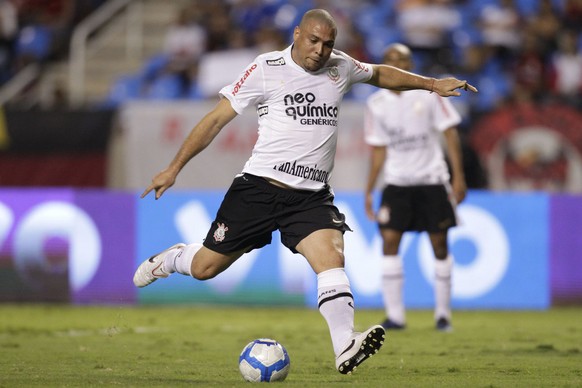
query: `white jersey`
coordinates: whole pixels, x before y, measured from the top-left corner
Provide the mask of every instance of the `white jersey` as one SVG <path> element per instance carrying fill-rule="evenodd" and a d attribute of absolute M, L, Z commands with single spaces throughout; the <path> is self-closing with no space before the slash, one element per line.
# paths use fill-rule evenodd
<path fill-rule="evenodd" d="M 451 127 L 458 125 L 461 121 L 460 116 L 449 100 L 438 95 L 422 90 L 414 90 L 397 93 L 387 90 L 381 90 L 368 97 L 364 125 L 366 143 L 375 146 L 386 146 L 387 152 L 387 158 L 384 165 L 384 183 L 402 186 L 437 184 L 447 183 L 450 178 L 441 143 L 441 133 Z"/>
<path fill-rule="evenodd" d="M 358 62 L 341 51 L 334 50 L 325 66 L 317 72 L 309 72 L 298 65 L 291 59 L 291 46 L 283 51 L 276 51 L 260 55 L 250 64 L 236 81 L 220 90 L 220 94 L 229 100 L 234 110 L 239 114 L 249 106 L 255 107 L 258 115 L 258 139 L 242 172 L 277 180 L 293 188 L 311 190 L 319 190 L 325 187 L 331 178 L 336 150 L 339 109 L 343 97 L 355 83 L 368 81 L 373 75 L 372 65 Z"/>

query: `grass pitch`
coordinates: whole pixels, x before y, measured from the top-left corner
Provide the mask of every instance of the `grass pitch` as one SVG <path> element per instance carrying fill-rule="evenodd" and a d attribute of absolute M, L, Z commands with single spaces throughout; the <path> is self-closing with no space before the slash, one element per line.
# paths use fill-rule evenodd
<path fill-rule="evenodd" d="M 384 346 L 380 352 L 360 366 L 353 375 L 341 375 L 335 370 L 333 354 L 326 323 L 316 310 L 284 308 L 166 307 L 91 307 L 40 305 L 0 305 L 0 387 L 88 387 L 99 386 L 144 387 L 217 386 L 230 387 L 249 386 L 238 373 L 238 355 L 245 345 L 255 338 L 268 337 L 276 339 L 287 348 L 291 359 L 291 372 L 283 385 L 310 387 L 348 386 L 376 387 L 582 387 L 582 309 L 574 308 L 532 312 L 486 311 L 454 311 L 452 334 L 435 332 L 431 311 L 408 311 L 408 329 L 400 332 L 389 332 Z M 356 329 L 361 330 L 382 320 L 383 312 L 375 310 L 356 310 Z"/>

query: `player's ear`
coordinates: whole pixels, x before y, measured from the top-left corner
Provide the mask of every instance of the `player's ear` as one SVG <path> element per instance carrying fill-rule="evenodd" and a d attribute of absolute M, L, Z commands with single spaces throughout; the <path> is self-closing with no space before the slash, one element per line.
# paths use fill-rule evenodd
<path fill-rule="evenodd" d="M 300 33 L 300 29 L 299 26 L 296 26 L 294 29 L 293 38 L 294 43 L 298 38 Z"/>

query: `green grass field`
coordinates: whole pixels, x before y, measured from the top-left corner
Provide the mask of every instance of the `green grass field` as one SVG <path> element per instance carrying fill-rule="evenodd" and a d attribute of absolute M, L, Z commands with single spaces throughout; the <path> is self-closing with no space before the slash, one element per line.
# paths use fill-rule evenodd
<path fill-rule="evenodd" d="M 388 333 L 387 340 L 381 351 L 365 363 L 352 375 L 341 375 L 336 371 L 326 323 L 316 310 L 283 308 L 167 307 L 83 307 L 44 305 L 0 305 L 0 387 L 73 387 L 114 386 L 118 387 L 249 386 L 238 373 L 238 356 L 243 347 L 254 338 L 272 337 L 286 346 L 291 358 L 291 372 L 282 384 L 307 387 L 351 386 L 376 387 L 582 387 L 582 308 L 556 309 L 538 312 L 480 311 L 455 311 L 453 333 L 442 333 L 434 331 L 431 311 L 408 311 L 408 330 Z M 374 310 L 357 310 L 356 327 L 360 330 L 380 321 L 383 312 Z"/>

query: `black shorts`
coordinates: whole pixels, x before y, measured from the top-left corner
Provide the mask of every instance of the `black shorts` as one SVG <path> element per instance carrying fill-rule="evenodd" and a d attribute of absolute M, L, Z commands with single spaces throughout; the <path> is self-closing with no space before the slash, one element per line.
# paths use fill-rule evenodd
<path fill-rule="evenodd" d="M 436 233 L 445 231 L 452 227 L 457 225 L 455 211 L 447 189 L 444 185 L 433 185 L 403 186 L 389 185 L 383 190 L 380 208 L 378 212 L 378 223 L 380 228 L 393 229 L 401 231 L 426 231 L 430 233 Z"/>
<path fill-rule="evenodd" d="M 248 252 L 271 243 L 272 232 L 278 229 L 281 234 L 281 242 L 293 252 L 297 253 L 295 248 L 300 241 L 316 230 L 325 229 L 335 229 L 343 232 L 351 230 L 345 222 L 345 216 L 333 205 L 334 196 L 329 188 L 318 191 L 284 189 L 274 185 L 262 178 L 247 173 L 234 179 L 223 200 L 203 244 L 208 249 L 225 254 L 245 249 Z"/>

